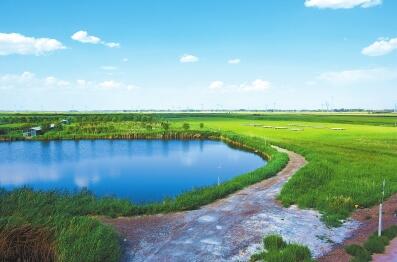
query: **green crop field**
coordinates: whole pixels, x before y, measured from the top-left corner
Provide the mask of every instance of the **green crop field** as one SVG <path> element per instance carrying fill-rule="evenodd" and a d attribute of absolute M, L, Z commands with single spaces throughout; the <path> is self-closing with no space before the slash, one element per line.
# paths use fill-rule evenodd
<path fill-rule="evenodd" d="M 0 231 L 8 232 L 18 226 L 27 224 L 48 230 L 53 235 L 58 255 L 64 259 L 74 257 L 87 261 L 104 258 L 109 254 L 116 254 L 120 252 L 117 237 L 112 229 L 97 222 L 92 215 L 106 215 L 113 216 L 157 213 L 193 209 L 227 195 L 241 188 L 273 175 L 285 165 L 285 155 L 277 153 L 269 147 L 269 143 L 300 153 L 308 160 L 308 164 L 294 175 L 283 188 L 279 198 L 285 206 L 295 204 L 303 208 L 312 208 L 320 211 L 324 220 L 328 225 L 336 226 L 356 208 L 369 207 L 378 203 L 380 196 L 382 180 L 386 179 L 386 197 L 397 192 L 397 116 L 392 114 L 379 115 L 359 114 L 261 114 L 203 114 L 190 114 L 4 114 L 0 115 L 0 139 L 5 140 L 24 139 L 21 132 L 28 127 L 40 125 L 45 126 L 65 118 L 69 119 L 70 123 L 66 125 L 58 125 L 52 129 L 46 128 L 45 133 L 31 139 L 38 140 L 61 139 L 86 139 L 105 138 L 109 139 L 164 138 L 181 138 L 185 139 L 215 137 L 223 136 L 227 140 L 238 142 L 273 157 L 266 167 L 228 182 L 218 188 L 209 187 L 186 193 L 175 199 L 143 206 L 137 206 L 127 201 L 109 198 L 105 199 L 98 199 L 86 192 L 76 195 L 72 195 L 56 192 L 34 192 L 28 189 L 9 191 L 0 191 L 0 210 L 2 214 L 0 221 Z M 82 254 L 88 248 L 91 252 Z"/>

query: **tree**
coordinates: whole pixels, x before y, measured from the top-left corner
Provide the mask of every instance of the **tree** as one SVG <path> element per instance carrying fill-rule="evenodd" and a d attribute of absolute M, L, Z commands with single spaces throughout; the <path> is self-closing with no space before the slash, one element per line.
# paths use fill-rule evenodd
<path fill-rule="evenodd" d="M 182 127 L 183 127 L 184 130 L 188 130 L 190 127 L 189 123 L 184 123 Z"/>
<path fill-rule="evenodd" d="M 204 128 L 204 123 L 200 123 L 200 125 L 199 125 L 201 129 Z"/>

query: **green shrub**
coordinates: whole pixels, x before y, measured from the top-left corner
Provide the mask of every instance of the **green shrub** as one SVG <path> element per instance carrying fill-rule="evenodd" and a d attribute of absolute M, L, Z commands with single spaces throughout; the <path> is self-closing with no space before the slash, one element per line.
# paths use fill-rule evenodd
<path fill-rule="evenodd" d="M 283 249 L 286 245 L 286 244 L 282 238 L 281 236 L 273 234 L 274 235 L 269 235 L 264 238 L 263 240 L 264 248 L 268 250 L 269 251 L 274 250 L 278 250 Z"/>
<path fill-rule="evenodd" d="M 371 261 L 371 255 L 366 249 L 361 246 L 354 244 L 345 247 L 346 252 L 354 257 L 352 260 L 355 259 L 354 261 L 358 261 L 363 262 Z"/>
<path fill-rule="evenodd" d="M 385 249 L 385 237 L 371 236 L 364 244 L 364 248 L 371 254 L 378 253 L 383 253 Z"/>
<path fill-rule="evenodd" d="M 288 244 L 283 251 L 284 256 L 287 258 L 294 258 L 296 262 L 297 261 L 306 261 L 311 259 L 311 253 L 308 247 L 297 244 Z"/>
<path fill-rule="evenodd" d="M 260 253 L 253 254 L 249 261 L 256 261 L 260 260 L 268 262 L 309 262 L 313 261 L 311 257 L 311 252 L 307 247 L 297 244 L 286 243 L 281 236 L 273 234 L 265 237 L 263 241 L 264 247 L 267 250 Z"/>
<path fill-rule="evenodd" d="M 382 232 L 382 235 L 387 237 L 390 240 L 395 239 L 393 238 L 397 237 L 397 225 L 394 225 L 390 227 Z"/>
<path fill-rule="evenodd" d="M 273 250 L 266 252 L 264 256 L 264 260 L 262 261 L 271 262 L 283 262 L 285 261 L 285 257 L 284 257 L 283 253 L 277 250 Z"/>
<path fill-rule="evenodd" d="M 249 261 L 251 262 L 260 261 L 264 260 L 265 256 L 266 253 L 264 252 L 259 252 L 261 253 L 256 253 L 251 256 Z"/>

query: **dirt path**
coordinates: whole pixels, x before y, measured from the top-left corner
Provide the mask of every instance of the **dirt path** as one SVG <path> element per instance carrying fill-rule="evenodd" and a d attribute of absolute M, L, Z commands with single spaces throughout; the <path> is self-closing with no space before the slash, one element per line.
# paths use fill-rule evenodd
<path fill-rule="evenodd" d="M 301 210 L 295 207 L 283 208 L 275 200 L 277 195 L 290 176 L 306 164 L 305 158 L 292 152 L 277 148 L 279 150 L 288 154 L 290 160 L 286 167 L 274 177 L 263 181 L 197 210 L 170 214 L 112 219 L 103 219 L 104 222 L 114 225 L 125 238 L 126 248 L 126 261 L 242 261 L 246 261 L 259 247 L 263 236 L 270 233 L 279 233 L 288 241 L 298 242 L 308 246 L 317 257 L 331 250 L 333 243 L 341 243 L 358 225 L 357 221 L 349 221 L 339 228 L 328 228 L 321 222 L 319 213 L 311 210 Z"/>
<path fill-rule="evenodd" d="M 319 259 L 319 262 L 348 262 L 351 257 L 346 253 L 344 249 L 344 245 L 357 244 L 362 244 L 373 233 L 377 231 L 378 227 L 378 205 L 371 208 L 359 209 L 352 214 L 353 219 L 360 222 L 361 226 L 355 230 L 351 236 L 343 242 L 343 244 L 335 247 L 332 251 L 328 253 L 324 256 Z M 397 218 L 396 214 L 397 206 L 397 193 L 385 201 L 383 209 L 383 222 L 384 228 L 397 224 Z M 395 256 L 397 252 L 397 242 L 394 245 L 394 252 Z M 397 257 L 393 257 L 395 258 L 391 260 L 378 260 L 381 261 L 397 261 Z"/>

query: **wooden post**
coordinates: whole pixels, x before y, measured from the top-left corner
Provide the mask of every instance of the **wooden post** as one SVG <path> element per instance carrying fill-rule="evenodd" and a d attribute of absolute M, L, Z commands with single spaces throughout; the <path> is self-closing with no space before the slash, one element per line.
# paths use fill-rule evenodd
<path fill-rule="evenodd" d="M 382 231 L 382 213 L 383 203 L 385 192 L 385 180 L 383 180 L 382 196 L 380 205 L 379 206 L 379 213 L 378 230 L 378 235 L 380 238 Z"/>

